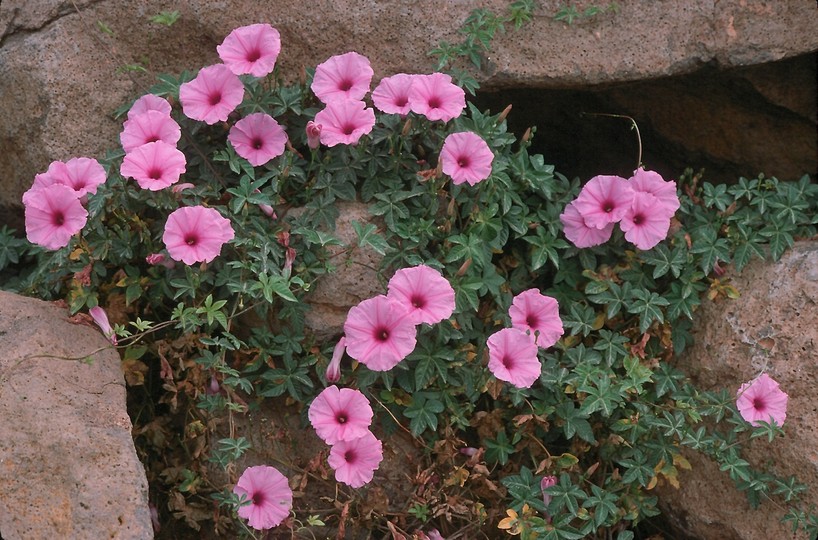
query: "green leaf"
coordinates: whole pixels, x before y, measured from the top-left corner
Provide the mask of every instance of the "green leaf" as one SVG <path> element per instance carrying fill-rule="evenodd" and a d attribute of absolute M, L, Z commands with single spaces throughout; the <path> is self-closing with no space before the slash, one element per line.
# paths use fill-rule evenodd
<path fill-rule="evenodd" d="M 674 277 L 678 278 L 687 263 L 687 253 L 681 246 L 677 246 L 672 252 L 663 244 L 659 244 L 653 249 L 641 254 L 642 261 L 654 266 L 653 278 L 656 279 L 670 272 Z"/>
<path fill-rule="evenodd" d="M 354 219 L 351 223 L 359 239 L 358 243 L 359 247 L 369 246 L 375 251 L 381 255 L 385 255 L 388 250 L 389 252 L 392 248 L 387 242 L 382 235 L 377 233 L 377 228 L 374 224 L 368 223 L 364 225 Z"/>
<path fill-rule="evenodd" d="M 502 479 L 501 482 L 508 490 L 508 494 L 512 499 L 510 507 L 519 512 L 525 504 L 541 512 L 545 512 L 546 508 L 544 504 L 540 482 L 528 467 L 522 466 L 518 475 L 511 475 Z"/>
<path fill-rule="evenodd" d="M 664 322 L 664 317 L 661 307 L 670 305 L 668 300 L 660 296 L 656 293 L 647 291 L 643 289 L 636 289 L 633 293 L 633 300 L 630 304 L 628 312 L 640 315 L 640 332 L 645 333 L 654 321 Z"/>
<path fill-rule="evenodd" d="M 442 402 L 437 398 L 438 394 L 434 393 L 419 392 L 414 394 L 412 404 L 403 411 L 403 415 L 411 419 L 410 424 L 410 429 L 415 436 L 418 436 L 428 429 L 436 431 L 438 424 L 437 414 L 443 412 L 444 406 Z"/>
<path fill-rule="evenodd" d="M 617 284 L 613 282 L 608 282 L 609 286 L 607 290 L 598 294 L 592 295 L 588 297 L 591 302 L 607 306 L 607 315 L 608 319 L 612 319 L 625 307 L 626 303 L 630 301 L 631 295 L 631 286 L 630 282 L 625 282 L 621 287 Z"/>

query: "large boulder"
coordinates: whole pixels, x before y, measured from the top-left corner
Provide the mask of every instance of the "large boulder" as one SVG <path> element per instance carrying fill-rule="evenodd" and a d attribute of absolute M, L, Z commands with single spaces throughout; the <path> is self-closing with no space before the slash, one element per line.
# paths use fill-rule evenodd
<path fill-rule="evenodd" d="M 780 476 L 795 476 L 810 488 L 805 497 L 807 505 L 818 503 L 818 410 L 815 406 L 815 396 L 818 391 L 818 372 L 815 355 L 818 331 L 818 242 L 800 242 L 776 263 L 753 262 L 732 279 L 732 283 L 741 293 L 741 298 L 705 304 L 697 313 L 694 337 L 696 341 L 680 361 L 680 368 L 690 374 L 697 385 L 704 389 L 728 388 L 733 393 L 744 383 L 765 370 L 789 396 L 787 418 L 783 427 L 787 436 L 769 443 L 764 439 L 755 439 L 749 444 L 746 459 L 756 467 L 766 468 Z M 745 540 L 793 537 L 789 525 L 778 522 L 783 515 L 782 507 L 763 501 L 759 510 L 751 509 L 744 494 L 735 489 L 726 474 L 719 471 L 717 465 L 702 457 L 690 453 L 692 470 L 680 472 L 681 489 L 663 491 L 663 502 L 672 521 L 686 533 L 696 537 Z"/>
<path fill-rule="evenodd" d="M 145 473 L 136 453 L 131 436 L 132 426 L 125 407 L 125 388 L 119 356 L 97 329 L 69 322 L 66 309 L 49 303 L 0 291 L 0 342 L 4 345 L 0 359 L 0 527 L 0 537 L 6 540 L 41 538 L 91 538 L 144 539 L 153 537 Z"/>
<path fill-rule="evenodd" d="M 169 8 L 160 0 L 120 2 L 113 0 L 4 0 L 0 9 L 0 127 L 0 222 L 19 222 L 20 197 L 37 172 L 44 171 L 52 160 L 98 155 L 116 143 L 120 124 L 109 117 L 114 108 L 147 89 L 154 76 L 133 69 L 138 66 L 150 72 L 179 72 L 219 61 L 214 48 L 233 27 L 267 20 L 281 31 L 283 47 L 279 62 L 284 77 L 291 80 L 302 76 L 304 66 L 312 66 L 335 54 L 353 49 L 371 58 L 377 77 L 399 72 L 430 72 L 433 65 L 426 53 L 441 40 L 456 42 L 463 38 L 456 32 L 472 9 L 485 8 L 500 14 L 509 7 L 506 0 L 483 0 L 479 2 L 419 0 L 415 2 L 355 0 L 310 3 L 284 0 L 272 3 L 179 1 L 173 4 L 181 17 L 170 28 L 151 21 L 151 17 Z M 569 24 L 553 19 L 561 2 L 540 2 L 531 22 L 518 31 L 498 32 L 483 70 L 484 88 L 576 88 L 655 78 L 690 72 L 708 63 L 724 67 L 752 65 L 787 58 L 818 49 L 818 21 L 813 4 L 797 0 L 770 2 L 755 0 L 696 0 L 673 6 L 651 0 L 622 2 L 617 12 L 607 12 Z"/>

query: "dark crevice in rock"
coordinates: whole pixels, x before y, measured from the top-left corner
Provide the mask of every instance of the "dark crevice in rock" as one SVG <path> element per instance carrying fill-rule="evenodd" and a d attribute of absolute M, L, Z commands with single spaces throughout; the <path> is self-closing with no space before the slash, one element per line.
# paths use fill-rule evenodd
<path fill-rule="evenodd" d="M 39 32 L 56 21 L 68 15 L 77 14 L 77 9 L 81 13 L 88 8 L 96 4 L 104 2 L 106 0 L 87 0 L 84 2 L 65 2 L 55 7 L 41 20 L 34 21 L 34 24 L 28 24 L 22 23 L 15 25 L 15 21 L 19 18 L 21 11 L 24 7 L 14 7 L 10 9 L 11 15 L 9 21 L 4 23 L 5 14 L 0 14 L 0 24 L 5 26 L 2 35 L 0 35 L 0 49 L 7 43 L 5 42 L 15 39 L 24 39 L 25 36 Z"/>

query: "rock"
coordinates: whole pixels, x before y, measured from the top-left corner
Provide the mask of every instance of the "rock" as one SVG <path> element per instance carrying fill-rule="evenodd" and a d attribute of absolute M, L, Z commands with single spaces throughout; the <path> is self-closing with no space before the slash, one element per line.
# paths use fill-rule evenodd
<path fill-rule="evenodd" d="M 116 107 L 146 90 L 154 80 L 152 75 L 132 70 L 137 66 L 153 72 L 181 72 L 219 61 L 214 47 L 236 26 L 267 20 L 280 30 L 283 44 L 279 65 L 286 80 L 301 78 L 304 66 L 313 66 L 332 55 L 354 49 L 370 58 L 377 77 L 400 72 L 430 72 L 434 66 L 426 53 L 442 40 L 454 42 L 462 37 L 456 32 L 471 10 L 479 6 L 501 14 L 508 6 L 507 0 L 419 2 L 355 0 L 313 2 L 307 10 L 302 2 L 283 0 L 263 7 L 253 2 L 202 2 L 187 0 L 173 4 L 181 18 L 170 28 L 149 20 L 168 6 L 158 0 L 140 0 L 124 3 L 111 0 L 88 0 L 75 3 L 64 0 L 4 0 L 0 10 L 0 111 L 0 217 L 20 228 L 20 197 L 38 172 L 44 171 L 52 160 L 83 156 L 98 156 L 116 144 L 120 124 L 109 117 Z M 561 1 L 541 2 L 531 22 L 520 30 L 498 33 L 482 75 L 485 90 L 516 87 L 576 88 L 661 77 L 691 72 L 708 63 L 721 67 L 742 66 L 788 58 L 818 49 L 818 18 L 809 2 L 765 2 L 758 0 L 696 0 L 672 7 L 649 0 L 620 3 L 619 12 L 608 12 L 570 24 L 553 20 Z M 777 135 L 757 133 L 759 141 Z"/>
<path fill-rule="evenodd" d="M 37 538 L 97 538 L 140 539 L 153 538 L 148 502 L 148 486 L 143 468 L 138 459 L 131 436 L 132 426 L 125 407 L 125 389 L 119 356 L 97 329 L 68 322 L 66 310 L 49 303 L 0 291 L 0 341 L 4 346 L 0 362 L 0 476 L 0 535 L 6 540 Z"/>
<path fill-rule="evenodd" d="M 381 258 L 371 247 L 362 248 L 357 246 L 358 238 L 351 221 L 357 221 L 363 224 L 373 221 L 366 204 L 360 203 L 338 202 L 340 215 L 336 221 L 335 234 L 343 244 L 339 246 L 329 246 L 328 250 L 332 255 L 336 271 L 322 276 L 307 299 L 311 309 L 307 312 L 306 323 L 320 340 L 328 339 L 341 334 L 349 309 L 363 300 L 379 294 L 385 294 L 388 277 L 384 280 L 377 271 L 380 266 Z"/>
<path fill-rule="evenodd" d="M 684 354 L 679 366 L 702 389 L 728 388 L 731 393 L 765 369 L 789 396 L 788 413 L 784 428 L 786 436 L 770 443 L 758 438 L 749 444 L 746 459 L 756 467 L 767 467 L 780 477 L 794 475 L 810 488 L 805 497 L 806 506 L 818 503 L 818 412 L 814 398 L 818 390 L 818 371 L 814 365 L 818 334 L 818 243 L 802 241 L 775 263 L 753 262 L 731 280 L 742 296 L 737 300 L 706 304 L 698 311 L 695 326 L 695 345 Z M 752 510 L 743 494 L 734 488 L 726 473 L 719 472 L 717 465 L 692 453 L 688 453 L 693 470 L 680 473 L 681 490 L 664 490 L 662 500 L 670 520 L 687 534 L 702 538 L 738 539 L 745 540 L 793 537 L 789 525 L 779 523 L 784 511 L 769 502 L 763 502 L 758 510 Z"/>

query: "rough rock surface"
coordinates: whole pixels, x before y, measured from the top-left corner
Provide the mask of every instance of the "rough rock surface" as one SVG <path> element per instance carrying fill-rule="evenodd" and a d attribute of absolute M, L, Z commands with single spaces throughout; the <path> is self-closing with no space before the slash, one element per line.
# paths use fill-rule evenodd
<path fill-rule="evenodd" d="M 45 538 L 147 539 L 153 536 L 148 504 L 148 487 L 143 468 L 137 457 L 131 436 L 131 423 L 125 408 L 125 390 L 119 357 L 96 328 L 69 323 L 66 310 L 49 303 L 0 291 L 0 342 L 4 346 L 0 359 L 0 526 L 0 537 L 6 540 Z M 89 355 L 91 362 L 80 361 Z"/>
<path fill-rule="evenodd" d="M 320 278 L 308 299 L 311 309 L 306 316 L 306 324 L 321 338 L 328 338 L 342 333 L 343 324 L 350 308 L 363 300 L 379 294 L 385 294 L 388 278 L 382 279 L 377 270 L 380 265 L 381 258 L 371 247 L 361 248 L 357 246 L 358 238 L 352 225 L 353 220 L 363 224 L 372 220 L 366 203 L 338 203 L 340 215 L 336 221 L 335 234 L 343 244 L 339 246 L 331 246 L 327 249 L 333 256 L 333 262 L 337 270 Z"/>
<path fill-rule="evenodd" d="M 312 2 L 306 10 L 302 1 L 284 0 L 275 3 L 179 1 L 172 6 L 182 15 L 171 28 L 149 21 L 168 6 L 159 0 L 89 0 L 74 2 L 63 0 L 4 0 L 0 9 L 0 133 L 0 221 L 10 222 L 11 211 L 19 218 L 19 198 L 37 172 L 45 170 L 52 159 L 99 155 L 114 144 L 120 125 L 109 117 L 112 110 L 148 87 L 153 76 L 122 68 L 139 64 L 154 72 L 178 72 L 218 61 L 214 47 L 236 26 L 267 20 L 281 31 L 283 47 L 279 63 L 286 78 L 297 78 L 304 68 L 352 48 L 371 58 L 377 77 L 402 71 L 427 72 L 433 67 L 426 53 L 441 40 L 458 41 L 457 29 L 473 8 L 482 7 L 501 13 L 508 6 L 507 0 L 458 0 L 417 2 L 356 0 Z M 818 20 L 813 3 L 796 0 L 774 2 L 758 0 L 697 0 L 674 5 L 648 0 L 622 2 L 618 13 L 606 13 L 568 25 L 553 18 L 563 1 L 549 0 L 538 3 L 532 22 L 518 32 L 499 33 L 484 72 L 486 89 L 514 87 L 573 88 L 645 79 L 690 72 L 707 63 L 729 68 L 772 61 L 818 50 Z M 592 3 L 576 2 L 581 9 Z"/>
<path fill-rule="evenodd" d="M 818 411 L 814 398 L 818 390 L 818 372 L 815 353 L 818 340 L 818 242 L 799 243 L 776 263 L 754 262 L 733 278 L 732 283 L 743 295 L 737 300 L 704 305 L 698 314 L 695 330 L 696 345 L 684 354 L 680 367 L 689 373 L 700 387 L 736 389 L 765 369 L 789 396 L 788 413 L 784 428 L 787 437 L 769 443 L 757 438 L 750 446 L 747 458 L 754 466 L 765 467 L 782 476 L 794 475 L 811 488 L 806 503 L 818 504 Z M 753 510 L 725 473 L 721 473 L 716 465 L 691 453 L 692 472 L 683 471 L 680 476 L 681 490 L 665 490 L 662 498 L 670 518 L 688 534 L 703 538 L 748 540 L 792 537 L 789 526 L 778 522 L 784 513 L 772 504 L 763 502 L 759 510 Z"/>

